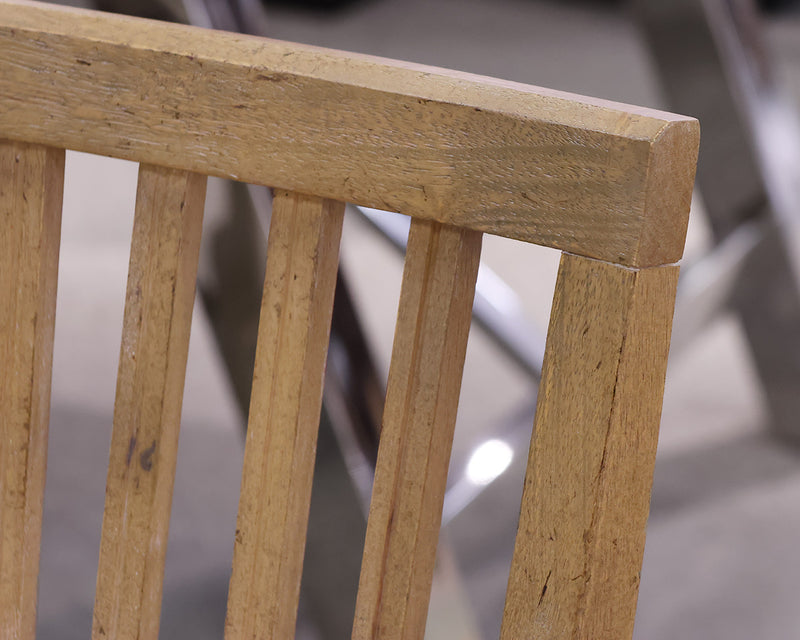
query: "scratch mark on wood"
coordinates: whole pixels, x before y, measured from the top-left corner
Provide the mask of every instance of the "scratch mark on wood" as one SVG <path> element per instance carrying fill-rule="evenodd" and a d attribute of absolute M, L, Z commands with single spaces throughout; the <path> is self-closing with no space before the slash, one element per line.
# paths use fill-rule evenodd
<path fill-rule="evenodd" d="M 130 438 L 129 447 L 126 459 L 126 466 L 130 467 L 130 463 L 135 449 L 136 441 L 136 437 L 135 435 Z"/>

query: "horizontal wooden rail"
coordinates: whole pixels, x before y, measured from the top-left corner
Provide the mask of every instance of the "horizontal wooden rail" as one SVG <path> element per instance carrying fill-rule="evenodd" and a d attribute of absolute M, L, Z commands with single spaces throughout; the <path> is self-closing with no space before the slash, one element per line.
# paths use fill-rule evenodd
<path fill-rule="evenodd" d="M 685 117 L 444 70 L 227 33 L 156 22 L 144 27 L 138 19 L 28 2 L 0 2 L 0 136 L 19 139 L 241 180 L 385 209 L 545 245 L 624 265 L 649 266 L 674 262 L 681 258 L 698 144 L 698 122 Z"/>

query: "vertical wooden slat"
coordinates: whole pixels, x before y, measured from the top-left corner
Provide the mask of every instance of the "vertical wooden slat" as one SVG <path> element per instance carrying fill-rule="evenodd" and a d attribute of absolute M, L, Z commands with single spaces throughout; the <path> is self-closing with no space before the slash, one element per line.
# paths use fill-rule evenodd
<path fill-rule="evenodd" d="M 274 199 L 252 393 L 225 634 L 226 640 L 286 640 L 294 637 L 322 393 L 344 207 L 342 203 L 289 192 L 277 192 Z"/>
<path fill-rule="evenodd" d="M 435 223 L 412 220 L 409 238 L 379 451 L 358 594 L 353 639 L 422 639 L 424 632 L 450 454 L 480 254 L 481 234 Z"/>
<path fill-rule="evenodd" d="M 45 480 L 51 375 L 64 169 L 64 151 L 20 143 L 0 142 L 0 638 L 31 640 L 35 632 L 38 573 L 43 495 Z"/>
<path fill-rule="evenodd" d="M 501 638 L 507 640 L 523 638 L 585 640 L 604 638 L 623 640 L 632 635 L 658 431 L 678 268 L 674 266 L 637 270 L 564 254 L 558 275 L 515 550 L 508 587 Z"/>
<path fill-rule="evenodd" d="M 191 319 L 205 194 L 206 177 L 197 174 L 144 165 L 140 167 L 120 358 L 92 634 L 94 640 L 105 638 L 155 640 L 158 634 L 164 566 Z"/>

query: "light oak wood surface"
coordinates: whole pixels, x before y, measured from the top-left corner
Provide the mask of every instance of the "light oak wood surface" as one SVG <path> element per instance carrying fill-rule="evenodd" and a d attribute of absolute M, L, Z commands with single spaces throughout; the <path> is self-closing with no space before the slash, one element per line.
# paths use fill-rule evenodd
<path fill-rule="evenodd" d="M 353 640 L 381 640 L 422 638 L 424 633 L 445 490 L 481 246 L 481 233 L 415 220 L 411 224 L 375 476 L 356 609 Z"/>
<path fill-rule="evenodd" d="M 33 640 L 35 632 L 39 555 L 46 466 L 51 374 L 64 171 L 64 151 L 22 143 L 0 141 L 0 410 L 0 586 L 0 639 Z"/>
<path fill-rule="evenodd" d="M 501 639 L 580 640 L 630 638 L 632 634 L 661 409 L 678 267 L 672 266 L 635 270 L 566 254 L 562 258 L 556 288 L 515 547 L 502 626 Z"/>
<path fill-rule="evenodd" d="M 324 377 L 344 209 L 343 203 L 287 192 L 277 192 L 273 206 L 250 411 L 225 632 L 225 640 L 250 640 L 254 638 L 289 640 L 294 637 Z"/>
<path fill-rule="evenodd" d="M 185 373 L 206 186 L 205 176 L 142 164 L 139 174 L 109 463 L 92 632 L 92 640 L 154 640 L 158 637 L 164 565 L 175 469 Z"/>
<path fill-rule="evenodd" d="M 632 632 L 677 275 L 674 263 L 682 254 L 698 144 L 698 124 L 690 118 L 440 69 L 261 39 L 16 0 L 0 2 L 0 136 L 39 144 L 0 142 L 0 387 L 3 413 L 0 469 L 0 635 L 33 638 L 63 169 L 62 147 L 138 161 L 140 170 L 109 465 L 92 639 L 157 639 L 163 573 L 207 174 L 275 187 L 226 624 L 225 640 L 294 638 L 321 399 L 345 201 L 399 211 L 412 219 L 353 633 L 354 640 L 418 640 L 423 638 L 482 236 L 488 232 L 566 250 L 559 271 L 501 639 L 628 639 Z"/>
<path fill-rule="evenodd" d="M 618 263 L 645 266 L 676 262 L 683 250 L 698 141 L 698 123 L 691 118 L 445 70 L 269 40 L 16 0 L 0 4 L 0 115 L 0 135 L 294 190 L 511 237 Z"/>

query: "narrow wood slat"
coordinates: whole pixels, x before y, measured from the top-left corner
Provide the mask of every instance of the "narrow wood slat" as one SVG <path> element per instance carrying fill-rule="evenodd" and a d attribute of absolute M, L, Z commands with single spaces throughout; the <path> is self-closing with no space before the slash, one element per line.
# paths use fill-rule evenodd
<path fill-rule="evenodd" d="M 683 250 L 699 136 L 697 121 L 686 117 L 446 70 L 281 42 L 36 3 L 0 3 L 0 94 L 14 97 L 0 102 L 0 134 L 298 191 L 517 238 L 611 261 L 641 266 L 678 261 Z"/>
<path fill-rule="evenodd" d="M 637 271 L 570 255 L 563 254 L 555 294 L 516 543 L 508 587 L 501 638 L 505 640 L 524 638 L 576 640 L 629 639 L 632 635 L 658 431 L 678 268 L 671 266 Z"/>
<path fill-rule="evenodd" d="M 294 637 L 321 402 L 344 207 L 343 203 L 279 190 L 274 199 L 252 393 L 225 632 L 225 640 L 286 640 Z"/>
<path fill-rule="evenodd" d="M 358 595 L 353 635 L 354 640 L 422 639 L 424 632 L 445 489 L 482 238 L 480 233 L 413 219 L 410 231 L 379 451 Z"/>
<path fill-rule="evenodd" d="M 33 640 L 35 632 L 38 573 L 42 510 L 46 466 L 51 374 L 64 170 L 64 150 L 2 141 L 0 145 L 0 639 Z"/>
<path fill-rule="evenodd" d="M 152 166 L 140 166 L 120 358 L 92 632 L 93 640 L 111 639 L 157 639 L 160 614 L 163 575 L 187 355 L 205 195 L 206 176 Z"/>

